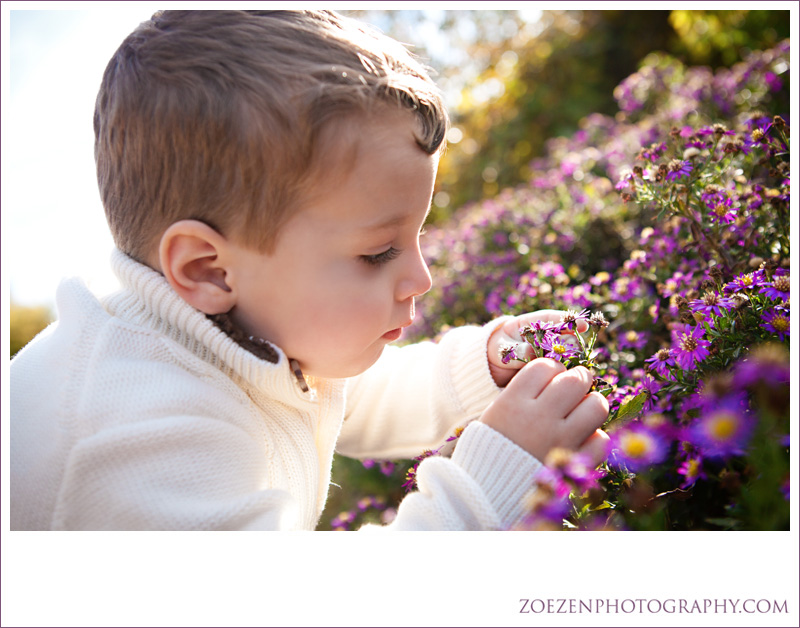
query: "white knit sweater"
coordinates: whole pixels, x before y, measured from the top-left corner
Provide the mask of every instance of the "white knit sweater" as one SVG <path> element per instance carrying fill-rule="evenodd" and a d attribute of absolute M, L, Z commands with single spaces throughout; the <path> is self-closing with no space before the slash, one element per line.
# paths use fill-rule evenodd
<path fill-rule="evenodd" d="M 283 352 L 275 365 L 244 350 L 174 292 L 160 274 L 117 252 L 112 260 L 124 290 L 99 302 L 78 279 L 63 282 L 57 296 L 59 319 L 19 353 L 11 364 L 11 529 L 67 529 L 178 530 L 189 529 L 315 529 L 327 497 L 334 447 L 347 456 L 381 458 L 411 457 L 439 444 L 458 426 L 476 418 L 499 392 L 489 373 L 485 347 L 493 326 L 460 328 L 447 333 L 440 342 L 387 348 L 377 364 L 360 376 L 347 380 L 309 380 L 310 392 L 302 392 Z M 389 529 L 406 530 L 502 529 L 511 526 L 523 513 L 523 499 L 540 462 L 481 422 L 472 422 L 458 441 L 452 456 L 427 458 L 418 468 L 418 490 L 406 497 Z"/>

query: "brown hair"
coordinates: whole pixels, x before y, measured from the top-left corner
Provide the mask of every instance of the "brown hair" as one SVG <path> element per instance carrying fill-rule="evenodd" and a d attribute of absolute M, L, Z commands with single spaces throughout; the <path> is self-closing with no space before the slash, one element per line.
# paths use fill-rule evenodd
<path fill-rule="evenodd" d="M 448 120 L 441 96 L 422 65 L 401 44 L 358 22 L 327 11 L 168 11 L 156 13 L 127 37 L 107 65 L 97 99 L 94 118 L 97 176 L 105 213 L 118 248 L 145 263 L 166 227 L 180 219 L 197 219 L 259 251 L 270 251 L 280 227 L 300 200 L 316 170 L 321 132 L 341 120 L 356 119 L 385 103 L 414 113 L 419 122 L 417 144 L 430 155 L 443 147 Z"/>

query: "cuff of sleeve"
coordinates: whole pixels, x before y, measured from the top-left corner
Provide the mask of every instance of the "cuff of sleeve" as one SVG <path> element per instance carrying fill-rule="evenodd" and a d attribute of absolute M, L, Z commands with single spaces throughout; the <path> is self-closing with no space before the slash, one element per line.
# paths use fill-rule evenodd
<path fill-rule="evenodd" d="M 451 365 L 454 388 L 466 418 L 470 420 L 478 417 L 493 400 L 501 390 L 495 383 L 490 371 L 487 350 L 489 338 L 494 331 L 511 317 L 502 317 L 492 321 L 481 327 L 467 327 L 456 329 L 448 340 L 454 342 L 453 351 L 454 355 L 449 361 Z"/>
<path fill-rule="evenodd" d="M 494 506 L 500 520 L 505 528 L 510 528 L 526 514 L 525 498 L 533 488 L 535 474 L 543 467 L 542 463 L 503 435 L 481 422 L 472 422 L 464 431 L 458 441 L 451 459 L 468 473 L 482 488 L 486 497 Z"/>

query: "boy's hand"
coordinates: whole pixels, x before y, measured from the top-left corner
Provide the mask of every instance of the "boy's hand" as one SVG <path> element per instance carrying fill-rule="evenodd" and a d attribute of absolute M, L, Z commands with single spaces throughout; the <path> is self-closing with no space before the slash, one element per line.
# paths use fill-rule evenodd
<path fill-rule="evenodd" d="M 540 358 L 527 363 L 479 419 L 499 432 L 543 462 L 553 448 L 559 447 L 587 454 L 596 466 L 606 458 L 608 436 L 599 429 L 607 418 L 609 411 L 608 401 L 598 392 L 589 392 L 593 379 L 591 372 L 580 365 L 568 370 L 562 363 L 548 358 Z"/>
<path fill-rule="evenodd" d="M 504 387 L 525 364 L 517 360 L 512 360 L 507 364 L 503 364 L 500 357 L 500 348 L 509 344 L 519 344 L 520 350 L 531 352 L 526 357 L 533 357 L 531 347 L 522 339 L 519 329 L 538 321 L 558 323 L 562 321 L 563 311 L 553 310 L 541 310 L 539 311 L 518 316 L 508 321 L 494 331 L 489 340 L 487 348 L 487 354 L 490 370 L 496 384 L 500 387 Z M 588 323 L 584 320 L 578 320 L 578 332 L 582 333 L 588 330 Z"/>

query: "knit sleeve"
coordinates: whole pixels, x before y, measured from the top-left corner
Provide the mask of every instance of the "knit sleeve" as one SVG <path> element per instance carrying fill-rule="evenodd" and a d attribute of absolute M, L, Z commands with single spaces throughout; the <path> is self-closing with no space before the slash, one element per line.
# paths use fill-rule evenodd
<path fill-rule="evenodd" d="M 500 318 L 482 327 L 466 326 L 453 329 L 444 335 L 438 343 L 424 342 L 404 347 L 387 347 L 378 362 L 364 373 L 348 382 L 346 419 L 337 446 L 338 452 L 352 457 L 393 459 L 417 456 L 426 449 L 439 447 L 455 429 L 479 417 L 500 392 L 490 373 L 487 355 L 487 345 L 491 333 L 507 319 Z"/>
<path fill-rule="evenodd" d="M 199 416 L 171 416 L 120 425 L 97 433 L 78 442 L 69 455 L 54 514 L 53 529 L 180 530 L 218 530 L 291 529 L 301 527 L 297 507 L 288 490 L 267 489 L 270 470 L 262 445 L 238 427 L 222 421 Z"/>
<path fill-rule="evenodd" d="M 410 494 L 401 502 L 395 520 L 388 526 L 366 526 L 361 530 L 417 530 L 440 531 L 479 530 L 504 530 L 512 528 L 526 513 L 526 497 L 532 494 L 535 475 L 542 466 L 540 462 L 498 432 L 476 420 L 465 429 L 451 458 L 435 456 L 423 460 L 417 471 L 418 490 Z"/>

